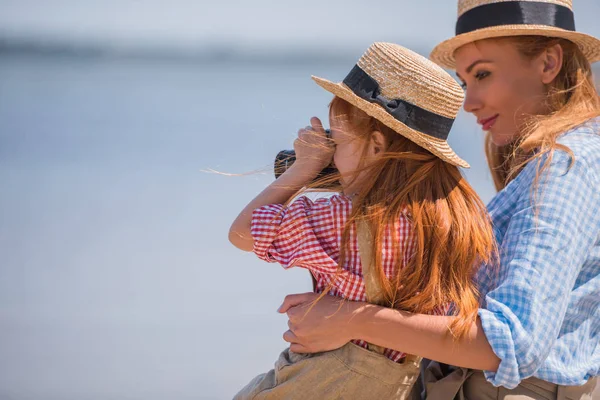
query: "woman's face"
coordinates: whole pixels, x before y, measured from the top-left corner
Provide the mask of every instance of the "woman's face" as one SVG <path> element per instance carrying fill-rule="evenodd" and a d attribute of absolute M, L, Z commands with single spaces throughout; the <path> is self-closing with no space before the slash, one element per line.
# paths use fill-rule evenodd
<path fill-rule="evenodd" d="M 483 130 L 490 132 L 493 143 L 498 146 L 506 145 L 518 138 L 528 115 L 542 114 L 546 112 L 543 101 L 546 93 L 546 88 L 543 82 L 544 68 L 542 57 L 531 60 L 524 59 L 513 43 L 506 40 L 488 39 L 464 45 L 455 52 L 457 75 L 462 82 L 466 93 L 464 108 L 467 112 L 474 114 Z"/>

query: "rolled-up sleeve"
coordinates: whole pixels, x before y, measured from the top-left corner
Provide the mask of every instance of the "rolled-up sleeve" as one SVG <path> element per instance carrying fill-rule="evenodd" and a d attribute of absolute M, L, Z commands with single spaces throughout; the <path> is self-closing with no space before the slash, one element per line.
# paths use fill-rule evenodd
<path fill-rule="evenodd" d="M 511 213 L 506 232 L 499 240 L 501 267 L 487 274 L 497 274 L 495 281 L 499 283 L 484 296 L 484 308 L 480 309 L 479 314 L 485 334 L 493 350 L 501 360 L 497 372 L 485 371 L 486 378 L 493 384 L 511 389 L 517 386 L 522 380 L 532 376 L 544 361 L 558 337 L 575 283 L 585 259 L 600 236 L 599 225 L 600 183 L 594 170 L 586 162 L 585 158 L 577 157 L 573 160 L 565 152 L 556 151 L 548 167 L 539 174 L 539 182 L 535 185 L 538 162 L 532 161 L 522 172 L 518 184 L 518 199 Z"/>

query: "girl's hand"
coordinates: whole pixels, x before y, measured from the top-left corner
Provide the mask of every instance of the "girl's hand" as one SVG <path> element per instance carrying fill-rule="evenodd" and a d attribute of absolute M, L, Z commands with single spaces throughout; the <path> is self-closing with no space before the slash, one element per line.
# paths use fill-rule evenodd
<path fill-rule="evenodd" d="M 311 120 L 311 125 L 299 130 L 298 137 L 294 143 L 294 149 L 296 153 L 296 159 L 294 166 L 299 166 L 304 173 L 310 173 L 316 175 L 331 164 L 335 148 L 331 139 L 328 138 L 326 133 L 319 118 L 313 117 Z"/>
<path fill-rule="evenodd" d="M 287 295 L 278 312 L 287 314 L 289 330 L 284 333 L 283 337 L 285 341 L 289 342 L 291 351 L 299 353 L 312 353 L 337 349 L 353 339 L 352 318 L 365 303 L 348 301 L 332 296 L 326 295 L 317 302 L 312 304 L 320 295 L 313 293 Z"/>

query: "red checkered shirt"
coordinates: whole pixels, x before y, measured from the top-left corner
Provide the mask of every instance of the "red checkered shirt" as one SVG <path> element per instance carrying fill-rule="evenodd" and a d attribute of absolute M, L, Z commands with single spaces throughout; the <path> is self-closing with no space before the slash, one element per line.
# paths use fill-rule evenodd
<path fill-rule="evenodd" d="M 322 198 L 313 202 L 306 197 L 300 197 L 288 206 L 275 204 L 264 206 L 254 210 L 252 217 L 251 232 L 254 239 L 254 252 L 259 258 L 268 262 L 279 262 L 284 268 L 301 267 L 309 269 L 317 281 L 316 290 L 319 294 L 324 291 L 332 284 L 328 294 L 354 301 L 367 301 L 355 226 L 351 227 L 345 263 L 338 268 L 342 233 L 351 212 L 352 206 L 351 199 L 343 195 L 335 195 L 328 198 Z M 400 248 L 405 249 L 402 265 L 406 265 L 414 251 L 414 241 L 411 235 L 411 224 L 407 216 L 401 216 L 395 227 Z M 392 237 L 389 226 L 383 240 L 382 263 L 387 278 L 392 276 L 396 262 L 391 243 Z M 403 358 L 404 353 L 391 349 L 386 349 L 384 355 L 397 362 Z M 367 343 L 362 340 L 352 340 L 356 344 L 367 349 Z M 436 314 L 443 313 L 441 309 Z"/>

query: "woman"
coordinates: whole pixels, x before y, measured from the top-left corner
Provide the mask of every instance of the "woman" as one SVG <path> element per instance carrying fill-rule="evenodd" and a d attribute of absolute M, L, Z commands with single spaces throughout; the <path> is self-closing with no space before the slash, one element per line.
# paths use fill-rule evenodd
<path fill-rule="evenodd" d="M 309 353 L 337 348 L 354 338 L 461 367 L 443 379 L 440 365 L 433 365 L 424 373 L 429 398 L 498 399 L 590 399 L 600 371 L 600 117 L 600 99 L 594 85 L 590 64 L 600 59 L 600 40 L 574 31 L 571 0 L 517 1 L 489 0 L 460 0 L 457 36 L 435 47 L 431 58 L 446 67 L 455 68 L 466 91 L 465 110 L 475 115 L 486 134 L 486 155 L 499 193 L 487 206 L 493 221 L 500 254 L 500 266 L 495 269 L 483 267 L 477 277 L 482 305 L 466 339 L 454 340 L 448 329 L 455 317 L 412 314 L 361 303 L 342 302 L 331 298 L 323 298 L 307 313 L 315 298 L 313 294 L 289 295 L 279 310 L 288 314 L 290 329 L 283 335 L 293 351 Z"/>

